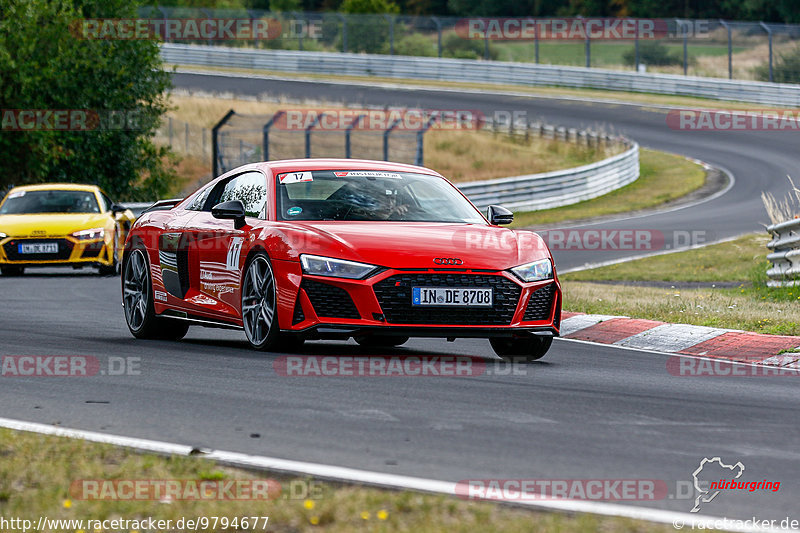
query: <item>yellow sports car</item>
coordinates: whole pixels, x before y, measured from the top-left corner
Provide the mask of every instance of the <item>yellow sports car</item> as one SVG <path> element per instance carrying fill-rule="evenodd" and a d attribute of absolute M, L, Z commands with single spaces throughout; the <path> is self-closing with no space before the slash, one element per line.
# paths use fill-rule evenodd
<path fill-rule="evenodd" d="M 117 273 L 128 231 L 135 219 L 131 211 L 111 201 L 99 187 L 92 185 L 62 184 L 42 184 L 12 188 L 0 204 L 0 270 L 4 276 L 21 275 L 26 267 L 70 266 L 77 268 L 94 265 L 102 275 L 112 275 Z"/>

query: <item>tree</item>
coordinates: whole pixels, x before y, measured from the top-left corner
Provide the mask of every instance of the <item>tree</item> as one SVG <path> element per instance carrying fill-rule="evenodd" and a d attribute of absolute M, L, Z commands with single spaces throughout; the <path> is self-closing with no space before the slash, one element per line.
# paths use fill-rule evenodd
<path fill-rule="evenodd" d="M 153 144 L 152 136 L 167 108 L 166 90 L 171 86 L 170 74 L 162 70 L 158 44 L 155 40 L 81 39 L 80 21 L 84 19 L 135 19 L 137 6 L 123 0 L 0 0 L 0 99 L 0 108 L 8 119 L 7 110 L 86 110 L 91 118 L 99 118 L 99 124 L 89 119 L 87 128 L 69 131 L 57 128 L 38 128 L 32 131 L 9 131 L 5 124 L 0 134 L 0 151 L 3 155 L 3 171 L 0 175 L 0 188 L 21 184 L 60 181 L 98 184 L 114 198 L 152 200 L 169 192 L 177 177 L 167 162 L 172 153 Z"/>

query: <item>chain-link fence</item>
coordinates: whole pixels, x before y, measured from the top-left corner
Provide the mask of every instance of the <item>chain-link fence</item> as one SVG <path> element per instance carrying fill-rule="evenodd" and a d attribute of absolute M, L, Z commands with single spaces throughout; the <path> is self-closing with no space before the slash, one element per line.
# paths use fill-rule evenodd
<path fill-rule="evenodd" d="M 353 158 L 382 160 L 420 165 L 424 164 L 423 140 L 425 132 L 439 119 L 439 115 L 426 117 L 420 109 L 418 120 L 410 121 L 408 110 L 356 110 L 334 109 L 327 110 L 287 109 L 271 115 L 249 115 L 230 112 L 212 129 L 212 143 L 214 155 L 214 176 L 244 164 L 258 161 L 303 158 Z"/>
<path fill-rule="evenodd" d="M 191 123 L 178 120 L 172 117 L 164 117 L 160 126 L 156 131 L 154 138 L 155 143 L 162 146 L 168 146 L 175 152 L 181 155 L 196 156 L 204 159 L 211 156 L 211 130 Z"/>
<path fill-rule="evenodd" d="M 598 18 L 471 18 L 391 15 L 346 15 L 338 13 L 270 12 L 255 10 L 203 9 L 166 7 L 143 7 L 139 13 L 146 21 L 150 34 L 169 42 L 309 51 L 327 51 L 525 62 L 593 67 L 739 79 L 800 83 L 800 25 L 715 20 Z"/>

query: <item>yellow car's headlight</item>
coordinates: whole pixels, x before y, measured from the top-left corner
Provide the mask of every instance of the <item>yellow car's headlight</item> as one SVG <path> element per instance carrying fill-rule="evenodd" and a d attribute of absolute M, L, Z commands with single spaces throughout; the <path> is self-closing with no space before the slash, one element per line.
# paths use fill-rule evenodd
<path fill-rule="evenodd" d="M 83 230 L 72 233 L 73 237 L 79 240 L 94 240 L 103 239 L 105 234 L 105 228 L 94 228 L 92 229 Z"/>
<path fill-rule="evenodd" d="M 7 234 L 0 232 L 0 240 L 7 238 L 8 236 Z"/>

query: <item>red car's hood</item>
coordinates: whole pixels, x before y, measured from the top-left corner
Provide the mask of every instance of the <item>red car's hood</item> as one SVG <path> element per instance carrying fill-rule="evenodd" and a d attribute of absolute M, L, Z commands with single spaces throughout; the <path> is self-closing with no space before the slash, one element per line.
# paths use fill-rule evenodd
<path fill-rule="evenodd" d="M 320 246 L 301 247 L 297 252 L 326 255 L 394 268 L 445 268 L 449 265 L 434 264 L 434 258 L 452 258 L 461 260 L 460 268 L 491 269 L 501 270 L 550 256 L 543 240 L 535 233 L 528 231 L 517 231 L 488 225 L 408 222 L 303 222 L 301 227 L 315 235 L 315 239 L 303 241 L 307 243 L 315 241 Z"/>

